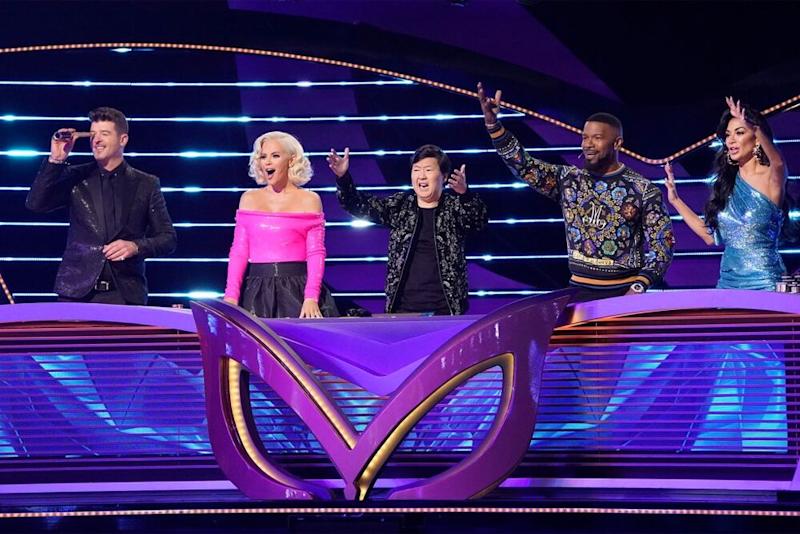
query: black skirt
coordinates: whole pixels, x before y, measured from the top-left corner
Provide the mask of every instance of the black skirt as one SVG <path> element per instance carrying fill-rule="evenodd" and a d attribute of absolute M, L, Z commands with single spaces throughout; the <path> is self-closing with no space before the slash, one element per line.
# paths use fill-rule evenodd
<path fill-rule="evenodd" d="M 267 318 L 298 318 L 302 308 L 307 277 L 306 262 L 250 263 L 244 283 L 240 303 L 241 307 L 260 317 Z M 325 317 L 338 317 L 339 314 L 333 298 L 328 287 L 322 283 L 318 302 L 321 313 Z"/>

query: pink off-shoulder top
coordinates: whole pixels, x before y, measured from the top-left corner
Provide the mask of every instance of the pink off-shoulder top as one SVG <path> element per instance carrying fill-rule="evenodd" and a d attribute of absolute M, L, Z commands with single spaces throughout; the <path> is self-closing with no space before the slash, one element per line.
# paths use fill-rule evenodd
<path fill-rule="evenodd" d="M 230 252 L 225 297 L 239 300 L 244 273 L 248 263 L 266 263 L 300 261 L 307 261 L 307 280 L 304 291 L 304 298 L 318 300 L 324 271 L 326 252 L 324 241 L 325 233 L 324 213 L 295 212 L 269 212 L 238 209 L 236 213 L 234 236 Z"/>

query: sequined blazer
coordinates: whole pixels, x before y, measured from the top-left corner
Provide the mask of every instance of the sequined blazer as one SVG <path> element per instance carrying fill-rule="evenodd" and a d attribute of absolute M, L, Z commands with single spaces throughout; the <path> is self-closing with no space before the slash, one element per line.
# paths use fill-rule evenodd
<path fill-rule="evenodd" d="M 69 213 L 69 226 L 66 247 L 56 276 L 55 291 L 59 296 L 78 298 L 86 296 L 96 283 L 106 261 L 102 249 L 106 243 L 104 226 L 101 222 L 93 199 L 97 194 L 91 189 L 98 186 L 89 177 L 98 165 L 94 162 L 77 165 L 49 163 L 46 159 L 42 164 L 26 199 L 26 208 L 41 213 L 67 208 Z M 177 238 L 160 187 L 159 179 L 125 164 L 122 186 L 115 190 L 122 208 L 116 221 L 116 227 L 109 231 L 111 237 L 108 242 L 118 239 L 133 241 L 138 246 L 139 254 L 121 261 L 109 262 L 116 286 L 128 304 L 147 304 L 147 282 L 145 276 L 145 258 L 168 255 L 175 250 Z"/>
<path fill-rule="evenodd" d="M 343 208 L 351 214 L 388 227 L 390 231 L 385 289 L 386 295 L 386 312 L 394 311 L 400 286 L 415 242 L 416 227 L 420 218 L 416 195 L 413 191 L 399 193 L 382 198 L 365 193 L 356 188 L 351 175 L 348 173 L 337 179 L 337 196 Z M 488 221 L 486 206 L 478 195 L 469 191 L 461 195 L 448 190 L 443 193 L 435 213 L 434 233 L 439 272 L 443 290 L 451 315 L 459 315 L 465 313 L 468 307 L 468 284 L 465 251 L 465 241 L 468 233 L 482 229 Z"/>

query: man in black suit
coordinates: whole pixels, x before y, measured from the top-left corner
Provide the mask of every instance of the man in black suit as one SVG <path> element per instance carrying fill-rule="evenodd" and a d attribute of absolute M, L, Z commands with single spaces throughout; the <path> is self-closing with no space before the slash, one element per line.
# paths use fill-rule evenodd
<path fill-rule="evenodd" d="M 95 162 L 72 166 L 65 162 L 80 134 L 73 129 L 61 129 L 52 137 L 50 157 L 42 164 L 26 199 L 26 208 L 36 212 L 48 212 L 64 207 L 68 208 L 70 222 L 66 248 L 56 277 L 55 290 L 61 301 L 91 302 L 145 305 L 147 300 L 144 258 L 171 254 L 176 248 L 176 236 L 157 177 L 135 169 L 125 162 L 123 152 L 128 140 L 128 123 L 124 115 L 114 108 L 101 107 L 90 112 L 90 143 Z"/>

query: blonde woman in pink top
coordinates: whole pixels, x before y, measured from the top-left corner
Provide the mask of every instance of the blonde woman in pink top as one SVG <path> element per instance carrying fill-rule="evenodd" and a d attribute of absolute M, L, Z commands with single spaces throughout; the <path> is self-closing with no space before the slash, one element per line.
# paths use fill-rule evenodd
<path fill-rule="evenodd" d="M 302 188 L 310 179 L 313 173 L 310 163 L 297 139 L 284 132 L 273 131 L 263 134 L 255 140 L 250 160 L 249 174 L 262 187 L 250 190 L 243 194 L 237 211 L 233 242 L 230 250 L 225 297 L 226 301 L 240 306 L 260 317 L 289 317 L 312 318 L 339 315 L 329 289 L 322 282 L 326 252 L 324 241 L 325 223 L 321 200 L 316 193 Z"/>

